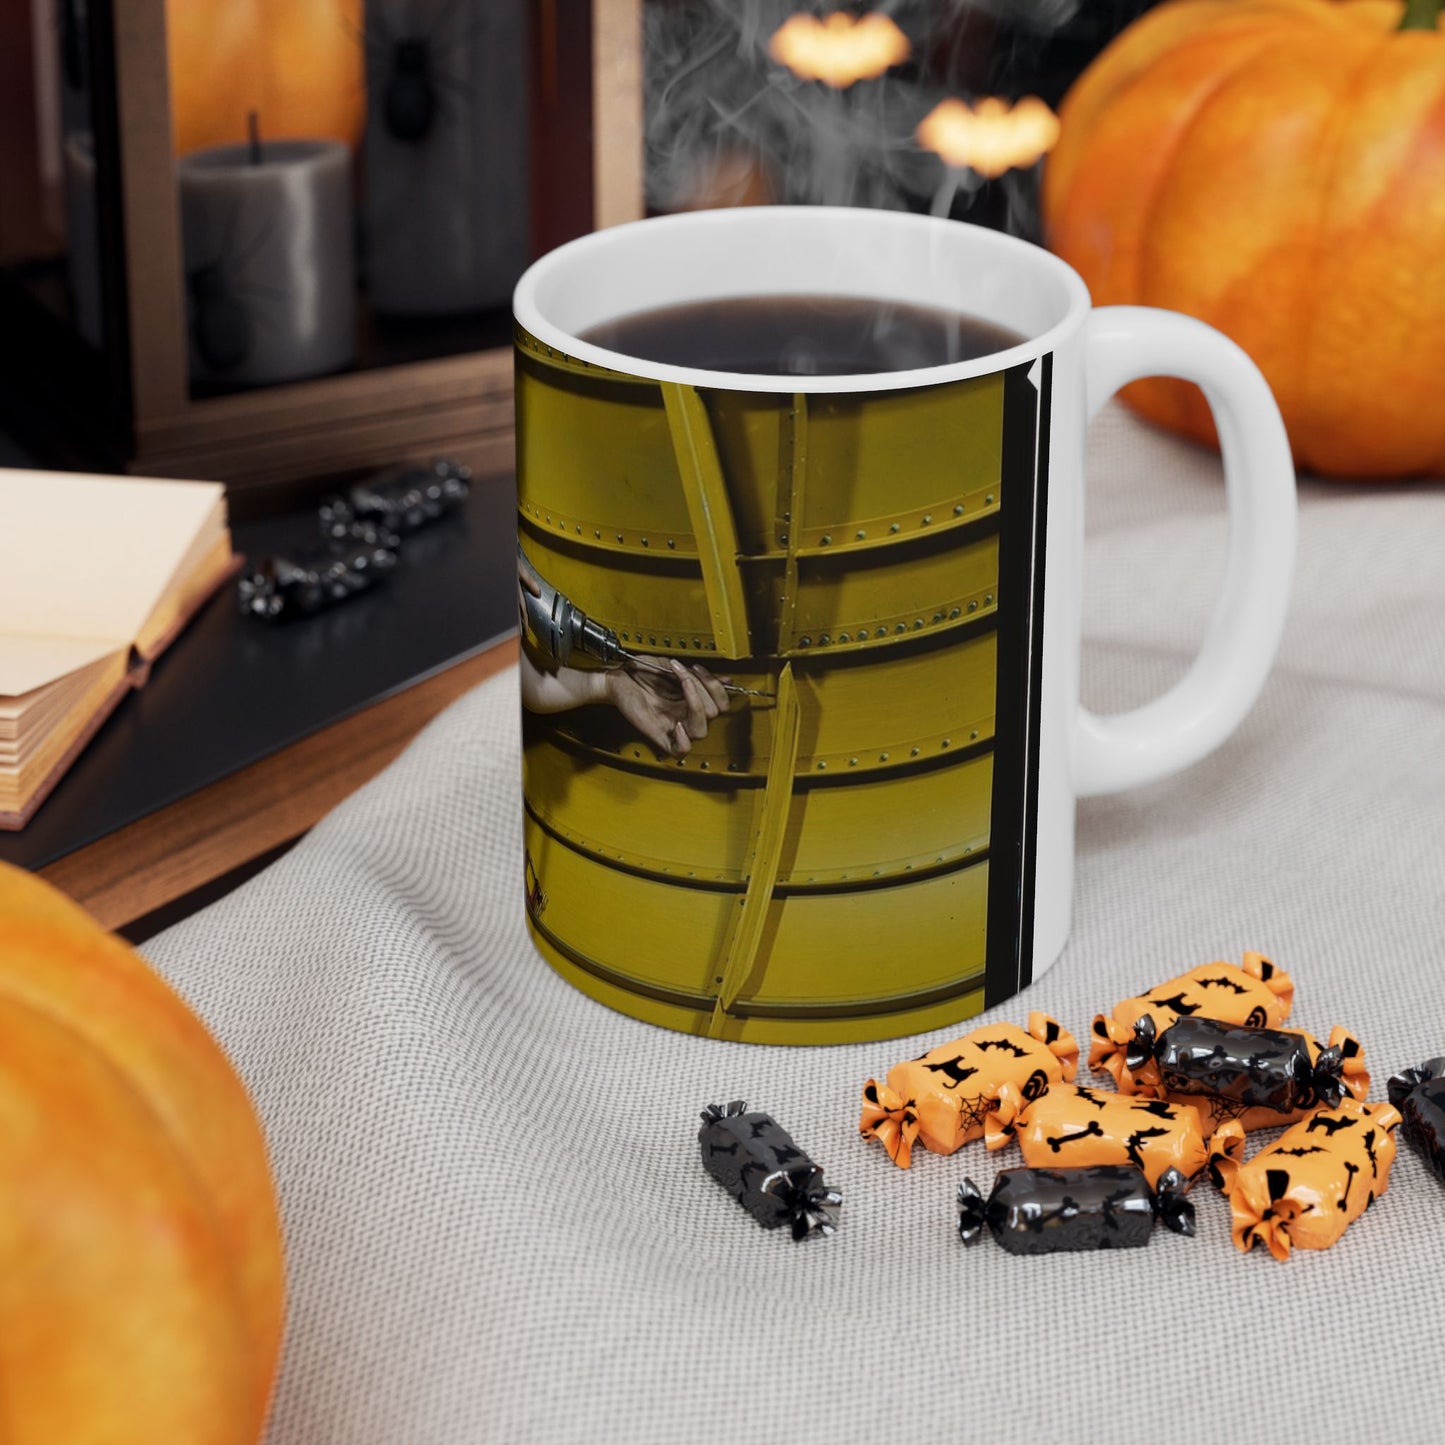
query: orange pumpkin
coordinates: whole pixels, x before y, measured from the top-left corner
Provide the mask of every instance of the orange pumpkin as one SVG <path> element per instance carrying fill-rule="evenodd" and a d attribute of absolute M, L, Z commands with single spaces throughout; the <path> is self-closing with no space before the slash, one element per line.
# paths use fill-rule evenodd
<path fill-rule="evenodd" d="M 1437 25 L 1438 0 L 1411 0 L 1406 29 L 1399 0 L 1170 0 L 1126 29 L 1078 80 L 1061 109 L 1062 135 L 1045 168 L 1043 208 L 1048 244 L 1083 275 L 1097 304 L 1132 303 L 1174 308 L 1207 321 L 1239 342 L 1262 368 L 1280 404 L 1299 466 L 1323 474 L 1389 477 L 1445 472 L 1445 411 L 1437 398 L 1445 351 L 1445 40 Z M 1147 381 L 1130 388 L 1128 398 L 1146 416 L 1201 440 L 1215 439 L 1200 392 L 1179 382 Z"/>
<path fill-rule="evenodd" d="M 362 18 L 363 0 L 166 0 L 167 36 L 175 148 L 178 155 L 203 147 L 241 142 L 247 138 L 248 114 L 255 111 L 263 138 L 329 138 L 356 145 L 363 129 L 366 100 Z"/>
<path fill-rule="evenodd" d="M 241 1083 L 203 1025 L 132 949 L 99 928 L 79 907 L 33 876 L 0 864 L 0 1207 L 0 1438 L 15 1445 L 78 1441 L 252 1445 L 262 1434 L 279 1350 L 283 1296 L 281 1237 L 262 1133 Z"/>

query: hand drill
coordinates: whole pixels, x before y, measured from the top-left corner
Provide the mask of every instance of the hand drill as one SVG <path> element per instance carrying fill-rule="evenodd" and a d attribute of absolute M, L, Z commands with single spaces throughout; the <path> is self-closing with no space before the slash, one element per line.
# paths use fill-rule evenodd
<path fill-rule="evenodd" d="M 658 659 L 634 653 L 623 647 L 615 630 L 592 620 L 539 574 L 518 545 L 519 568 L 536 586 L 540 595 L 536 595 L 526 586 L 519 587 L 526 631 L 543 654 L 559 666 L 569 666 L 574 653 L 588 657 L 607 667 L 627 665 L 646 670 L 669 672 L 667 665 Z M 722 685 L 729 694 L 764 697 L 770 694 L 723 680 Z"/>

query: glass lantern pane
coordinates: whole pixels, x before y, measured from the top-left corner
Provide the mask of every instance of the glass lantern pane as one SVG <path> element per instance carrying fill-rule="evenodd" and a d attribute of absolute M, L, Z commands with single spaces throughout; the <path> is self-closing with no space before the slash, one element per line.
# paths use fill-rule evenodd
<path fill-rule="evenodd" d="M 26 0 L 0 9 L 0 270 L 8 290 L 7 301 L 35 320 L 35 308 L 98 352 L 105 345 L 102 294 L 90 46 L 86 0 Z"/>
<path fill-rule="evenodd" d="M 531 115 L 538 0 L 259 0 L 221 6 L 212 0 L 166 0 L 172 113 L 181 217 L 192 394 L 201 396 L 508 345 L 510 291 L 533 255 Z"/>

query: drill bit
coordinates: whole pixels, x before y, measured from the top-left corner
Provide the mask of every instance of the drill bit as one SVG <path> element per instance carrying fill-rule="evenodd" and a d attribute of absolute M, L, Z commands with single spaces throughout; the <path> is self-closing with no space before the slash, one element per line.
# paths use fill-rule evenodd
<path fill-rule="evenodd" d="M 624 663 L 645 671 L 651 671 L 673 676 L 671 668 L 664 662 L 652 657 L 621 649 L 621 653 Z M 716 679 L 729 694 L 765 698 L 770 698 L 774 695 L 763 690 L 746 687 L 718 677 Z"/>

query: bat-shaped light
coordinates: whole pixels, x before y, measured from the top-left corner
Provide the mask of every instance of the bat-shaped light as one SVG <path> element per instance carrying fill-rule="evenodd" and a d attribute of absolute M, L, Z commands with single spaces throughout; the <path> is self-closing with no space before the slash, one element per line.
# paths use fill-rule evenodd
<path fill-rule="evenodd" d="M 891 18 L 876 12 L 856 17 L 841 11 L 822 18 L 808 14 L 795 14 L 774 33 L 769 43 L 769 54 L 803 80 L 817 80 L 837 89 L 846 89 L 859 80 L 876 78 L 908 57 L 912 48 L 907 38 Z"/>
<path fill-rule="evenodd" d="M 1010 106 L 1006 101 L 992 96 L 981 100 L 973 107 L 955 97 L 942 101 L 920 122 L 915 135 L 921 146 L 938 154 L 951 168 L 968 168 L 986 177 L 995 178 L 1010 169 L 1030 167 L 1054 146 L 1059 134 L 1059 120 L 1045 102 L 1031 95 Z"/>

